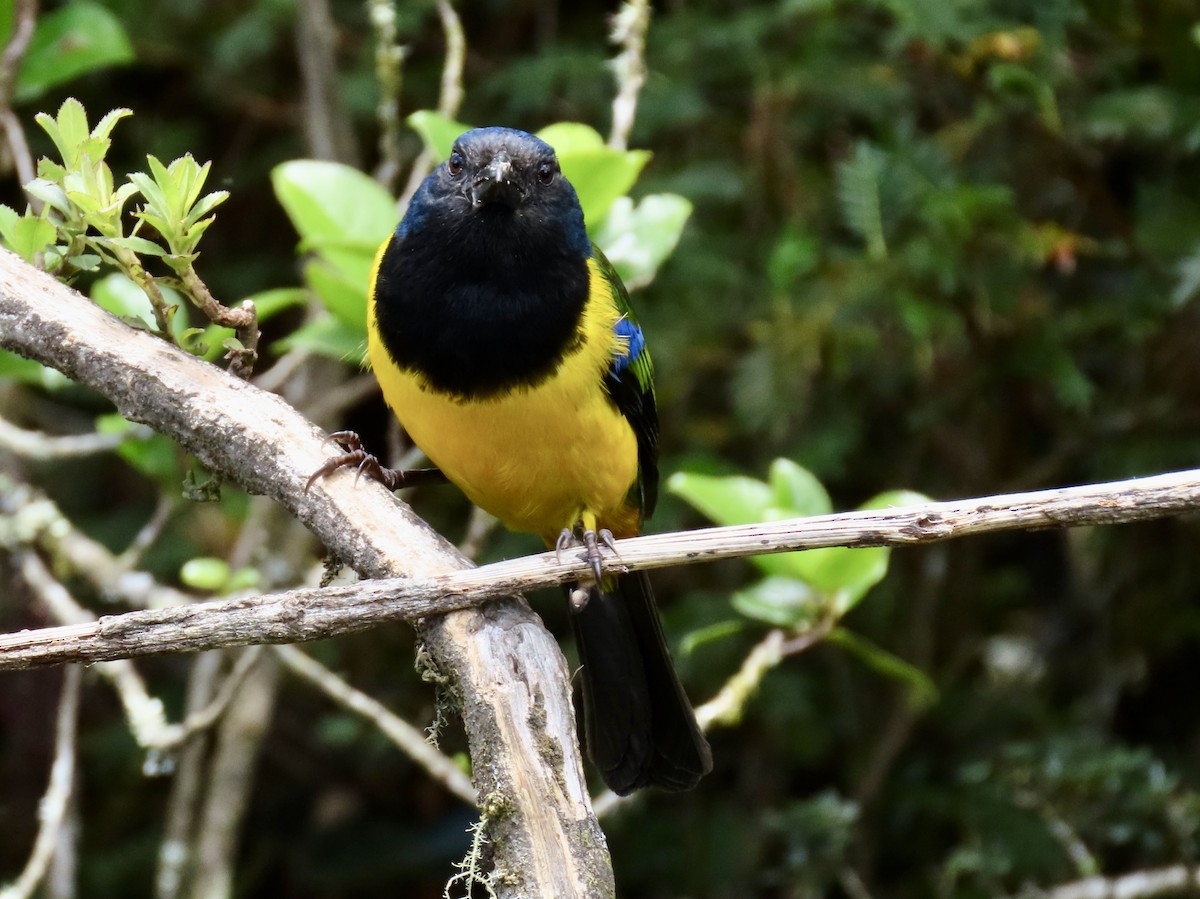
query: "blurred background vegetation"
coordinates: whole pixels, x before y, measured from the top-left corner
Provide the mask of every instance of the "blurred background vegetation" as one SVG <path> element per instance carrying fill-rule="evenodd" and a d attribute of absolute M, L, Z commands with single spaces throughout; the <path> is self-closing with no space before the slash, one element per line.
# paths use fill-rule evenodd
<path fill-rule="evenodd" d="M 645 44 L 648 73 L 629 144 L 654 154 L 631 193 L 684 196 L 694 207 L 674 254 L 634 299 L 657 361 L 664 475 L 684 472 L 650 524 L 656 532 L 703 525 L 722 511 L 695 493 L 703 477 L 739 474 L 827 501 L 794 461 L 817 477 L 838 510 L 898 488 L 946 499 L 1122 478 L 1195 466 L 1200 444 L 1200 15 L 1193 0 L 669 0 L 656 6 Z M 689 795 L 644 795 L 603 820 L 623 897 L 884 897 L 1036 895 L 1093 874 L 1116 876 L 1200 861 L 1200 572 L 1195 563 L 1200 523 L 1192 517 L 1135 526 L 999 535 L 892 553 L 886 578 L 834 600 L 836 583 L 755 592 L 762 572 L 746 561 L 662 571 L 655 582 L 685 683 L 697 704 L 716 693 L 773 626 L 792 638 L 836 622 L 835 634 L 769 669 L 734 721 L 711 731 L 716 771 Z M 295 229 L 271 185 L 275 166 L 314 155 L 374 171 L 379 165 L 375 47 L 368 6 L 358 0 L 109 0 L 41 5 L 39 28 L 48 68 L 22 71 L 11 101 L 37 157 L 54 149 L 32 118 L 75 95 L 95 119 L 116 106 L 135 111 L 114 133 L 108 160 L 116 174 L 146 170 L 146 155 L 212 160 L 208 189 L 228 191 L 196 266 L 224 302 L 305 283 Z M 372 727 L 286 676 L 271 689 L 234 860 L 239 897 L 437 896 L 466 843 L 472 811 L 426 777 Z M 262 586 L 297 580 L 320 549 L 307 545 L 284 575 L 266 550 L 242 558 L 249 501 L 226 485 L 220 505 L 175 502 L 189 462 L 168 447 L 140 441 L 115 454 L 51 461 L 0 451 L 0 470 L 49 494 L 81 530 L 120 553 L 160 507 L 167 523 L 138 563 L 161 581 L 203 595 L 237 581 L 187 573 L 189 559 L 222 559 Z M 541 0 L 458 0 L 467 46 L 461 121 L 538 129 L 558 121 L 584 122 L 607 134 L 614 88 L 606 33 L 614 4 Z M 93 678 L 85 691 L 80 734 L 78 896 L 175 896 L 154 877 L 172 783 L 135 743 L 116 698 Z M 16 876 L 32 843 L 51 756 L 60 671 L 4 674 L 0 704 L 0 879 Z M 433 717 L 433 693 L 412 671 L 412 635 L 397 626 L 306 648 L 352 683 L 421 726 Z M 59 434 L 92 430 L 105 402 L 4 359 L 0 411 L 19 427 Z M 433 2 L 398 3 L 396 37 L 405 47 L 402 114 L 437 106 L 445 46 Z M 49 622 L 0 552 L 0 627 L 13 630 Z M 161 658 L 138 665 L 176 720 L 181 715 L 191 659 Z M 321 424 L 354 426 L 372 446 L 384 443 L 388 420 L 378 395 L 368 391 Z M 430 489 L 411 499 L 451 540 L 463 537 L 470 511 L 454 490 Z M 305 321 L 302 302 L 267 321 L 260 372 L 269 378 L 285 337 Z M 535 540 L 493 532 L 483 560 L 534 551 Z M 335 92 L 314 99 L 311 67 L 329 51 Z M 0 201 L 24 209 L 18 174 L 1 160 Z M 554 593 L 534 599 L 550 627 L 565 634 L 564 604 Z M 354 364 L 327 360 L 320 384 L 355 378 Z M 399 146 L 406 165 L 422 151 L 421 136 L 406 127 Z M 768 487 L 723 478 L 740 497 Z M 80 600 L 100 611 L 105 598 L 78 586 Z M 461 752 L 462 734 L 448 727 L 442 747 Z M 12 10 L 0 9 L 0 35 L 12 29 Z"/>

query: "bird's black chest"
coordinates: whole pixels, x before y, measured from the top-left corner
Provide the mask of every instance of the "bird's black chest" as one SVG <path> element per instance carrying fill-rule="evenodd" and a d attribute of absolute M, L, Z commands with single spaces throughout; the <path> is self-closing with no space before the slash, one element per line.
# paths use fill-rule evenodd
<path fill-rule="evenodd" d="M 375 287 L 376 318 L 381 342 L 399 367 L 422 374 L 434 389 L 475 400 L 516 387 L 535 385 L 553 374 L 562 358 L 581 344 L 580 322 L 588 294 L 587 260 L 524 241 L 490 235 L 486 241 L 438 240 L 434 234 L 392 239 L 381 260 Z"/>

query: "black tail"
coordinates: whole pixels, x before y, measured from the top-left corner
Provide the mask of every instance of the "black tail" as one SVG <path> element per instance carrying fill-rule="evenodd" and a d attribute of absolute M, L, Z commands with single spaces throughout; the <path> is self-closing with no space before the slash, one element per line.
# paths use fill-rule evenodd
<path fill-rule="evenodd" d="M 672 665 L 648 578 L 643 571 L 618 576 L 615 590 L 605 594 L 593 586 L 586 608 L 571 615 L 582 666 L 581 676 L 585 711 L 584 720 L 590 757 L 613 792 L 623 795 L 648 785 L 674 791 L 690 789 L 712 768 L 711 752 Z"/>

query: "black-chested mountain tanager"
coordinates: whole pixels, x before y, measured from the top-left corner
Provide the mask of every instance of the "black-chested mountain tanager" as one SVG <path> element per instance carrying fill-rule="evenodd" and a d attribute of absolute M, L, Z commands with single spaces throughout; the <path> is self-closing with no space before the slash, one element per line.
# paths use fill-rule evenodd
<path fill-rule="evenodd" d="M 449 157 L 420 185 L 399 225 L 377 253 L 368 306 L 368 356 L 387 403 L 413 440 L 453 484 L 512 529 L 540 534 L 550 547 L 583 542 L 596 578 L 576 592 L 571 617 L 580 655 L 585 727 L 590 756 L 608 785 L 620 795 L 648 785 L 676 791 L 690 788 L 712 768 L 710 751 L 672 665 L 646 573 L 604 573 L 598 544 L 637 534 L 656 503 L 658 426 L 651 359 L 624 287 L 613 267 L 588 237 L 580 203 L 549 144 L 523 131 L 492 127 L 468 131 L 457 140 Z M 392 488 L 437 476 L 434 470 L 399 472 L 381 468 L 350 435 L 342 434 L 349 452 L 325 465 L 317 475 L 354 462 Z"/>

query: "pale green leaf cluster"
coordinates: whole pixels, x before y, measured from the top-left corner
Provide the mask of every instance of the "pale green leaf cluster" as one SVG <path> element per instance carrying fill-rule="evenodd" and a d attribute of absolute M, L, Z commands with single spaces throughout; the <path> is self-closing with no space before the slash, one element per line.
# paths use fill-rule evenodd
<path fill-rule="evenodd" d="M 163 285 L 147 272 L 141 257 L 159 257 L 180 278 L 191 271 L 201 237 L 213 220 L 213 210 L 229 196 L 224 190 L 206 194 L 202 190 L 211 165 L 197 163 L 189 154 L 166 165 L 151 155 L 148 159 L 150 173 L 135 173 L 118 185 L 106 160 L 111 144 L 111 134 L 118 121 L 132 114 L 128 109 L 112 110 L 92 128 L 83 105 L 73 97 L 64 102 L 55 117 L 41 112 L 35 119 L 55 145 L 59 160 L 40 159 L 36 178 L 24 187 L 32 201 L 23 214 L 0 205 L 0 237 L 11 250 L 46 270 L 67 278 L 83 271 L 96 271 L 103 264 L 114 267 L 143 292 L 149 302 L 157 334 L 180 337 L 173 321 L 178 302 L 164 296 Z M 137 201 L 131 228 L 126 208 Z"/>
<path fill-rule="evenodd" d="M 147 157 L 150 173 L 133 173 L 129 175 L 130 182 L 141 194 L 145 204 L 136 214 L 139 221 L 153 228 L 167 245 L 169 252 L 165 254 L 151 241 L 142 241 L 145 247 L 137 252 L 158 250 L 168 265 L 177 270 L 195 259 L 200 238 L 215 218 L 211 212 L 229 196 L 226 191 L 201 194 L 212 163 L 199 164 L 189 153 L 165 166 L 153 155 Z"/>

